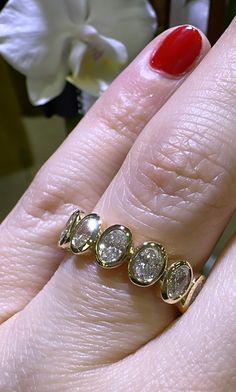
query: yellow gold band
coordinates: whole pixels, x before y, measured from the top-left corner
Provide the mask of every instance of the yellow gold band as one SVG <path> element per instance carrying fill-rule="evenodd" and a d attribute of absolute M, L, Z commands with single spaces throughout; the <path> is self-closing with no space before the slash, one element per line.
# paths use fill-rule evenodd
<path fill-rule="evenodd" d="M 113 225 L 102 231 L 102 221 L 99 215 L 94 213 L 86 215 L 81 211 L 77 209 L 70 217 L 60 237 L 58 245 L 62 248 L 68 250 L 77 255 L 89 251 L 93 248 L 98 264 L 103 268 L 110 269 L 115 268 L 128 261 L 128 274 L 131 282 L 141 287 L 145 287 L 150 286 L 158 282 L 160 283 L 161 298 L 168 304 L 176 304 L 178 308 L 182 313 L 186 311 L 200 291 L 205 281 L 204 275 L 195 275 L 189 262 L 184 260 L 176 260 L 168 267 L 168 257 L 167 252 L 163 245 L 153 241 L 144 242 L 141 246 L 134 248 L 131 230 L 122 225 Z"/>

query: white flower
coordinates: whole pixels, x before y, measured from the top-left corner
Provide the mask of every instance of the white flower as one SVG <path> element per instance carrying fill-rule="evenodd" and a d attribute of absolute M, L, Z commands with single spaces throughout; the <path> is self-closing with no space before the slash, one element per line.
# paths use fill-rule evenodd
<path fill-rule="evenodd" d="M 184 24 L 188 23 L 198 28 L 205 33 L 207 32 L 210 3 L 210 0 L 179 0 L 171 2 L 170 19 L 170 26 L 175 26 L 180 24 Z"/>
<path fill-rule="evenodd" d="M 97 96 L 108 87 L 110 83 L 130 59 L 134 57 L 145 44 L 152 38 L 156 25 L 154 12 L 145 0 L 19 0 L 9 0 L 0 14 L 0 53 L 13 67 L 26 76 L 29 96 L 32 103 L 38 105 L 44 104 L 62 92 L 66 79 L 87 93 Z"/>
<path fill-rule="evenodd" d="M 202 31 L 207 34 L 208 20 L 209 15 L 210 1 L 208 0 L 190 0 L 186 5 L 184 11 L 184 13 L 188 22 L 189 23 L 197 27 Z"/>

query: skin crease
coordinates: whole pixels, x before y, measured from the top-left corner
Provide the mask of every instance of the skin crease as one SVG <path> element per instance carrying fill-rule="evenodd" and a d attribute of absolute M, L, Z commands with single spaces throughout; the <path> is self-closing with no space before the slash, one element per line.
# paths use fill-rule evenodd
<path fill-rule="evenodd" d="M 236 387 L 236 360 L 234 338 L 236 330 L 236 273 L 235 264 L 236 238 L 223 253 L 201 293 L 186 314 L 171 324 L 176 316 L 175 309 L 161 302 L 156 295 L 154 288 L 143 289 L 130 285 L 125 267 L 114 271 L 103 271 L 89 258 L 66 257 L 52 278 L 24 309 L 1 325 L 0 330 L 1 373 L 0 382 L 0 391 L 8 392 L 13 391 L 109 391 L 234 392 Z M 148 237 L 162 241 L 171 255 L 190 259 L 196 271 L 201 267 L 235 208 L 235 174 L 236 160 L 235 156 L 236 138 L 235 132 L 236 114 L 235 109 L 236 89 L 236 45 L 235 41 L 236 25 L 235 20 L 222 38 L 185 82 L 156 115 L 149 121 L 129 153 L 120 170 L 94 209 L 102 215 L 107 224 L 120 223 L 127 224 L 133 230 L 137 243 Z M 41 208 L 47 202 L 50 206 L 50 197 L 42 200 Z"/>

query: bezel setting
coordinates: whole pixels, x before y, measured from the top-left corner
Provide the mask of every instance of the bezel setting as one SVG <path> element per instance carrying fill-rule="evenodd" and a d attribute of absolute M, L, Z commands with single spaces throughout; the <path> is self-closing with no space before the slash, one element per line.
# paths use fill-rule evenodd
<path fill-rule="evenodd" d="M 132 235 L 130 230 L 126 227 L 122 225 L 112 225 L 105 230 L 101 235 L 99 239 L 96 244 L 95 251 L 96 259 L 98 264 L 102 267 L 108 269 L 119 267 L 124 261 L 128 259 L 132 253 Z"/>
<path fill-rule="evenodd" d="M 73 253 L 76 254 L 84 253 L 91 248 L 94 247 L 98 239 L 101 234 L 101 226 L 102 224 L 100 216 L 95 213 L 92 213 L 87 215 L 82 219 L 73 225 L 73 229 L 71 231 L 71 237 L 70 248 Z"/>
<path fill-rule="evenodd" d="M 170 266 L 166 271 L 163 278 L 161 288 L 161 296 L 163 300 L 167 303 L 172 304 L 178 303 L 182 298 L 186 296 L 190 289 L 193 277 L 193 271 L 191 266 L 188 262 L 183 260 L 179 260 L 170 265 Z M 181 287 L 181 280 L 178 283 L 178 278 L 182 280 L 182 290 Z M 185 270 L 185 275 L 183 274 L 183 270 Z M 185 278 L 186 282 L 183 284 Z M 186 275 L 186 271 L 187 273 L 189 275 Z M 173 293 L 176 292 L 176 295 Z"/>
<path fill-rule="evenodd" d="M 129 277 L 132 283 L 139 286 L 144 287 L 150 286 L 156 283 L 163 275 L 167 265 L 168 258 L 167 253 L 163 245 L 152 241 L 148 241 L 143 243 L 138 249 L 137 247 L 129 261 L 128 270 Z M 156 263 L 155 258 L 159 259 Z M 151 264 L 148 266 L 149 259 Z M 151 250 L 153 254 L 150 254 Z M 149 266 L 149 271 L 147 270 Z M 144 277 L 146 273 L 146 278 Z"/>
<path fill-rule="evenodd" d="M 58 243 L 58 246 L 64 249 L 70 250 L 71 233 L 73 229 L 73 227 L 79 223 L 83 218 L 85 216 L 84 212 L 78 209 L 79 210 L 74 211 L 68 220 L 62 232 L 61 233 Z"/>

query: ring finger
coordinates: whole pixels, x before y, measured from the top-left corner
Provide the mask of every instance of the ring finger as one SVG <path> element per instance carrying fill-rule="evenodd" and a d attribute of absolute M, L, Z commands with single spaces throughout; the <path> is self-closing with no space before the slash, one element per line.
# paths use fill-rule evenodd
<path fill-rule="evenodd" d="M 135 139 L 144 126 L 186 77 L 186 72 L 182 72 L 175 78 L 169 78 L 162 74 L 155 72 L 148 65 L 149 56 L 169 32 L 165 32 L 150 44 L 120 76 L 94 106 L 72 134 L 61 147 L 42 168 L 31 186 L 13 211 L 1 226 L 0 231 L 0 245 L 1 249 L 0 262 L 0 320 L 4 320 L 22 308 L 41 288 L 47 281 L 53 273 L 62 259 L 63 253 L 56 249 L 56 239 L 62 223 L 76 205 L 85 210 L 89 210 L 93 208 L 119 168 Z M 207 40 L 203 38 L 201 51 L 194 58 L 190 58 L 189 67 L 192 60 L 192 68 L 197 64 L 209 48 Z M 192 30 L 200 37 L 199 32 Z M 188 66 L 187 73 L 191 70 Z"/>

